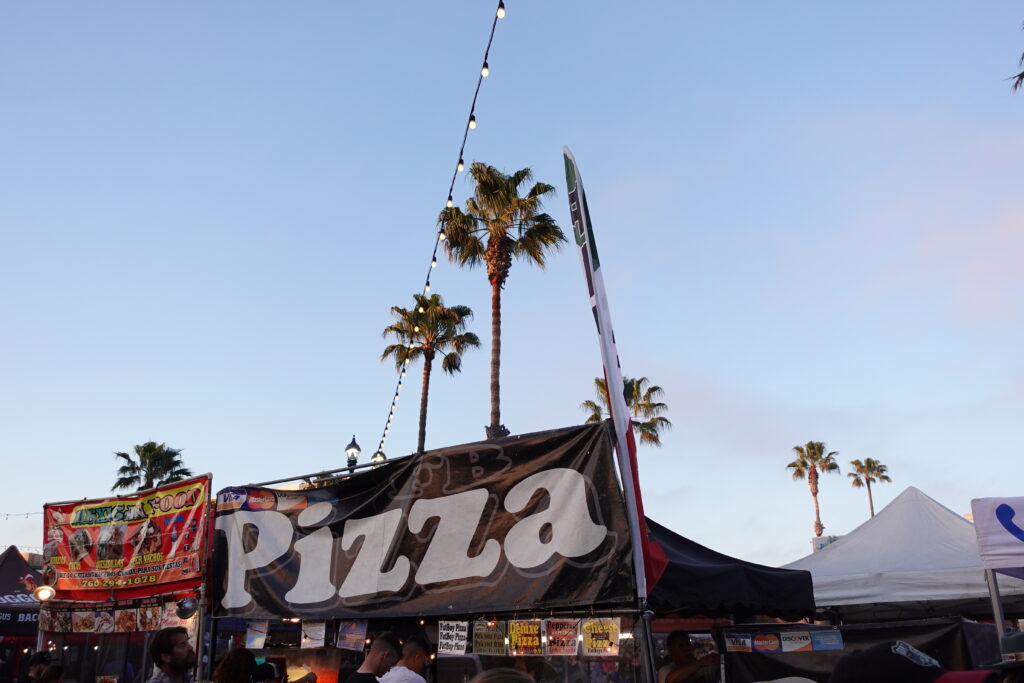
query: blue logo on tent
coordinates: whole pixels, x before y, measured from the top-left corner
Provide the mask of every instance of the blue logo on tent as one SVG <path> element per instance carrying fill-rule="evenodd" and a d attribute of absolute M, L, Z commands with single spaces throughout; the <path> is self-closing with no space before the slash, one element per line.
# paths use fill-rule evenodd
<path fill-rule="evenodd" d="M 1009 505 L 1004 503 L 998 506 L 995 512 L 997 519 L 1007 531 L 1021 541 L 1024 542 L 1024 531 L 1012 521 L 1016 511 Z"/>

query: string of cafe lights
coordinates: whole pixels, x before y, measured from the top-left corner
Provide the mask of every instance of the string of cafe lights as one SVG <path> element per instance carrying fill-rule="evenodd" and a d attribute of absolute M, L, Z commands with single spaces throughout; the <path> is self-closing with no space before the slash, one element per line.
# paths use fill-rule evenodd
<path fill-rule="evenodd" d="M 447 208 L 453 207 L 453 198 L 454 186 L 459 173 L 465 169 L 464 155 L 469 131 L 476 128 L 475 108 L 483 80 L 489 76 L 489 68 L 488 59 L 498 20 L 504 18 L 506 13 L 504 0 L 499 0 L 493 19 L 474 93 L 459 149 L 458 160 L 450 181 L 446 203 Z M 410 359 L 407 358 L 399 371 L 396 385 L 386 421 L 376 450 L 370 460 L 381 463 L 384 459 L 383 447 L 389 432 Z M 429 295 L 431 290 L 430 277 L 437 264 L 437 256 L 442 243 L 446 238 L 444 221 L 442 222 L 435 236 L 431 259 L 422 290 L 423 295 Z M 415 344 L 410 342 L 409 348 L 414 348 Z M 424 309 L 420 307 L 418 312 L 423 313 Z"/>

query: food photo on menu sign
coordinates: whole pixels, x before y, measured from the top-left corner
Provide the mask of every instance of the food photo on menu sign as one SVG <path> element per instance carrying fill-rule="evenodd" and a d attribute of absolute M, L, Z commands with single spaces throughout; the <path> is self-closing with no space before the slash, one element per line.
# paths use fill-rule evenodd
<path fill-rule="evenodd" d="M 134 588 L 200 577 L 206 541 L 205 520 L 209 497 L 209 478 L 205 475 L 133 495 L 44 506 L 43 582 L 60 590 L 96 590 Z"/>

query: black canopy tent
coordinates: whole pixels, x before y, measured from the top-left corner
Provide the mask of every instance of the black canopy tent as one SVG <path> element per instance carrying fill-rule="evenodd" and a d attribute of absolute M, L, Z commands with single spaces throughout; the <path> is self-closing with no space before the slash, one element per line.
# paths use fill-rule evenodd
<path fill-rule="evenodd" d="M 813 616 L 815 609 L 811 572 L 773 568 L 737 559 L 720 553 L 681 536 L 648 518 L 646 522 L 652 539 L 663 551 L 668 561 L 667 566 L 656 583 L 649 588 L 648 607 L 659 615 L 672 614 L 714 616 L 752 617 L 760 615 L 792 619 Z"/>
<path fill-rule="evenodd" d="M 16 546 L 11 545 L 0 556 L 0 636 L 9 637 L 35 637 L 37 633 L 37 624 L 39 604 L 32 592 L 41 580 L 39 574 L 29 566 Z"/>

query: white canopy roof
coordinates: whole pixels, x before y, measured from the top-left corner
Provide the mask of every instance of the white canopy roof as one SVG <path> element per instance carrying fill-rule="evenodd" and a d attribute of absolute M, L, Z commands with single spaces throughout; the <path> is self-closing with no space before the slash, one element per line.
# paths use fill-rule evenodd
<path fill-rule="evenodd" d="M 816 605 L 834 610 L 850 620 L 952 615 L 991 615 L 990 600 L 973 524 L 913 487 L 909 487 L 874 517 L 822 550 L 787 565 L 785 569 L 803 569 L 812 572 Z M 1007 613 L 1024 611 L 1024 581 L 1000 576 L 999 586 Z"/>

